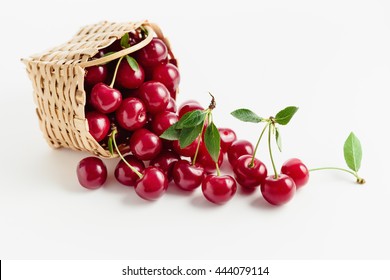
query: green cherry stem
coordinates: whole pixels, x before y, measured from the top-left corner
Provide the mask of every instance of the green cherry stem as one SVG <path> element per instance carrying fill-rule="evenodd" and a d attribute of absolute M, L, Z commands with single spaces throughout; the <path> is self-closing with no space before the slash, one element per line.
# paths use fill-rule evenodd
<path fill-rule="evenodd" d="M 272 153 L 271 142 L 271 128 L 272 124 L 271 122 L 267 125 L 268 129 L 268 143 L 269 153 L 270 157 L 274 172 L 274 179 L 278 179 L 278 174 L 274 161 Z"/>
<path fill-rule="evenodd" d="M 268 126 L 268 124 L 266 124 L 263 129 L 259 137 L 257 142 L 253 153 L 251 162 L 249 166 L 249 168 L 250 168 L 254 167 L 254 163 L 256 154 L 260 143 L 264 133 L 266 130 Z"/>
<path fill-rule="evenodd" d="M 354 172 L 350 170 L 342 168 L 336 167 L 322 167 L 320 168 L 314 168 L 309 170 L 309 172 L 324 170 L 337 170 L 349 173 L 353 175 L 356 179 L 358 184 L 364 184 L 366 182 L 364 178 L 359 177 L 357 172 Z"/>
<path fill-rule="evenodd" d="M 121 62 L 124 57 L 123 55 L 122 57 L 120 57 L 117 63 L 113 76 L 112 80 L 109 86 L 112 88 L 114 87 L 112 86 L 114 86 L 117 73 L 119 66 Z"/>
<path fill-rule="evenodd" d="M 218 162 L 215 162 L 216 166 L 217 176 L 221 176 L 220 168 L 219 167 Z"/>
<path fill-rule="evenodd" d="M 203 122 L 201 131 L 197 139 L 198 139 L 198 142 L 194 157 L 193 156 L 192 164 L 193 166 L 196 162 L 196 161 L 199 151 L 201 143 L 201 140 L 203 133 L 206 121 L 208 120 L 210 113 L 211 115 L 211 110 L 209 109 L 207 109 L 205 118 Z"/>

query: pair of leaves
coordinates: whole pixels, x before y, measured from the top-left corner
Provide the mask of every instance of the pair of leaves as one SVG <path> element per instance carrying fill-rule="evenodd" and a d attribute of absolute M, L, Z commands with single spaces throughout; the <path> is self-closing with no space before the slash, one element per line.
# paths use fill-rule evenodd
<path fill-rule="evenodd" d="M 356 172 L 360 169 L 362 157 L 362 149 L 360 141 L 352 131 L 344 143 L 344 158 L 347 164 L 350 169 Z"/>
<path fill-rule="evenodd" d="M 233 116 L 242 121 L 246 122 L 259 123 L 265 120 L 252 111 L 248 109 L 242 108 L 243 109 L 238 109 L 230 113 L 233 115 Z M 293 106 L 289 106 L 282 110 L 277 113 L 274 119 L 275 123 L 277 123 L 281 125 L 287 125 L 298 109 L 298 107 Z"/>

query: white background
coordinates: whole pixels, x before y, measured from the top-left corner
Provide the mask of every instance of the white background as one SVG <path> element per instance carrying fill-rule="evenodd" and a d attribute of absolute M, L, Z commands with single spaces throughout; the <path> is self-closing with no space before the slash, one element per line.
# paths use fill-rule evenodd
<path fill-rule="evenodd" d="M 390 6 L 388 1 L 331 0 L 325 1 L 199 1 L 178 3 L 167 1 L 68 1 L 13 1 L 0 10 L 1 46 L 1 107 L 0 224 L 0 259 L 241 259 L 390 259 L 390 213 L 388 99 L 390 87 Z M 158 23 L 170 39 L 175 52 L 180 61 L 182 79 L 179 103 L 187 99 L 197 99 L 206 106 L 209 100 L 208 90 L 216 94 L 218 105 L 214 117 L 218 126 L 234 128 L 239 137 L 255 142 L 261 127 L 236 121 L 228 113 L 239 107 L 249 107 L 266 118 L 288 105 L 300 106 L 299 111 L 289 125 L 281 128 L 284 146 L 283 154 L 274 151 L 278 167 L 289 157 L 299 157 L 311 168 L 327 165 L 345 167 L 342 152 L 343 143 L 350 131 L 354 131 L 363 145 L 363 161 L 360 173 L 368 182 L 363 186 L 356 185 L 351 175 L 334 172 L 313 173 L 309 184 L 299 191 L 291 202 L 282 207 L 269 207 L 262 198 L 259 191 L 247 196 L 239 191 L 228 205 L 220 207 L 209 204 L 198 190 L 191 194 L 178 192 L 173 185 L 163 198 L 153 203 L 141 200 L 133 191 L 118 184 L 112 176 L 116 161 L 107 161 L 110 177 L 104 188 L 89 192 L 78 185 L 75 170 L 78 161 L 88 155 L 67 150 L 53 150 L 48 147 L 39 129 L 32 97 L 32 86 L 19 59 L 67 41 L 82 26 L 103 20 L 120 21 L 140 20 L 145 18 Z M 264 141 L 258 156 L 270 166 Z"/>

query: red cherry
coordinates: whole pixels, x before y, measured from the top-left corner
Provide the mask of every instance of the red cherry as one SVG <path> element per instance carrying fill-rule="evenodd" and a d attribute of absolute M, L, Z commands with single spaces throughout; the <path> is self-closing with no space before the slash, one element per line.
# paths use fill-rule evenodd
<path fill-rule="evenodd" d="M 100 112 L 105 114 L 113 112 L 120 106 L 122 101 L 122 97 L 121 93 L 117 90 L 103 83 L 97 83 L 92 89 L 90 96 L 90 101 L 93 107 Z"/>
<path fill-rule="evenodd" d="M 265 200 L 271 204 L 276 205 L 281 205 L 287 203 L 294 195 L 296 190 L 296 186 L 292 178 L 284 174 L 280 174 L 276 180 L 273 175 L 266 177 L 264 181 L 261 186 L 261 191 L 263 196 Z"/>
<path fill-rule="evenodd" d="M 134 70 L 130 66 L 126 59 L 123 59 L 120 64 L 118 70 L 115 82 L 121 87 L 128 89 L 134 89 L 140 87 L 144 81 L 145 77 L 144 69 L 139 64 L 138 70 Z"/>
<path fill-rule="evenodd" d="M 107 169 L 105 165 L 102 160 L 96 157 L 88 157 L 81 160 L 78 165 L 76 170 L 79 183 L 84 187 L 88 189 L 97 189 L 103 185 L 107 178 Z"/>
<path fill-rule="evenodd" d="M 207 200 L 213 203 L 218 204 L 223 204 L 230 200 L 236 192 L 237 188 L 236 180 L 235 182 L 234 178 L 228 175 L 219 176 L 213 175 L 209 175 L 205 177 L 202 183 L 202 191 Z"/>
<path fill-rule="evenodd" d="M 170 151 L 167 151 L 163 152 L 150 162 L 150 166 L 154 166 L 159 168 L 167 174 L 168 182 L 172 181 L 173 177 L 173 168 L 176 162 L 180 161 L 180 156 L 174 152 Z"/>
<path fill-rule="evenodd" d="M 168 180 L 166 176 L 159 168 L 153 167 L 149 167 L 144 170 L 142 178 L 138 179 L 135 185 L 135 192 L 142 198 L 146 200 L 152 200 L 150 201 L 156 200 L 162 196 L 166 191 L 168 187 Z"/>
<path fill-rule="evenodd" d="M 185 160 L 179 160 L 174 166 L 172 172 L 174 181 L 177 186 L 182 189 L 187 191 L 191 191 L 195 189 L 200 186 L 205 176 L 204 168 L 200 164 L 196 164 L 192 165 L 189 161 Z"/>
<path fill-rule="evenodd" d="M 125 129 L 130 130 L 135 130 L 142 127 L 146 124 L 147 120 L 147 116 L 146 109 L 144 104 L 139 98 L 130 97 L 123 100 L 121 105 L 116 112 L 116 119 L 120 126 Z"/>
<path fill-rule="evenodd" d="M 152 78 L 154 80 L 162 83 L 166 86 L 170 93 L 173 98 L 176 98 L 176 92 L 178 88 L 178 86 L 180 82 L 180 76 L 178 68 L 174 65 L 170 63 L 166 63 L 168 64 L 161 64 L 154 68 Z"/>
<path fill-rule="evenodd" d="M 297 188 L 299 188 L 303 186 L 308 182 L 309 178 L 309 171 L 305 164 L 302 163 L 302 161 L 296 158 L 292 158 L 292 159 L 287 160 L 283 165 L 281 169 L 281 173 L 285 174 L 292 178 L 294 181 Z"/>
<path fill-rule="evenodd" d="M 168 53 L 167 47 L 163 41 L 157 38 L 153 38 L 151 42 L 143 48 L 135 53 L 135 57 L 136 57 L 138 62 L 144 66 L 147 67 L 153 67 L 161 63 L 163 63 L 167 61 Z"/>
<path fill-rule="evenodd" d="M 88 124 L 88 128 L 89 132 L 96 141 L 99 142 L 104 139 L 107 135 L 110 129 L 110 122 L 107 116 L 101 113 L 92 111 L 93 112 L 87 112 L 86 115 L 87 122 Z"/>
<path fill-rule="evenodd" d="M 175 99 L 171 97 L 170 96 L 168 104 L 166 108 L 166 111 L 169 111 L 175 113 L 177 112 L 177 108 Z"/>
<path fill-rule="evenodd" d="M 170 95 L 167 89 L 162 83 L 153 81 L 146 82 L 139 88 L 138 95 L 145 104 L 147 109 L 151 114 L 156 114 L 165 111 L 169 101 Z"/>
<path fill-rule="evenodd" d="M 117 165 L 115 169 L 115 173 L 114 174 L 116 179 L 122 184 L 128 186 L 134 186 L 136 182 L 139 178 L 137 174 L 133 172 L 127 164 L 122 160 L 120 160 Z M 141 173 L 145 170 L 145 166 L 143 162 L 132 155 L 128 155 L 124 157 L 127 162 L 138 171 Z"/>
<path fill-rule="evenodd" d="M 192 157 L 195 155 L 198 144 L 198 138 L 196 138 L 196 140 L 186 147 L 184 148 L 180 148 L 180 145 L 178 140 L 176 140 L 172 142 L 172 147 L 175 152 L 182 156 L 188 157 Z"/>
<path fill-rule="evenodd" d="M 265 165 L 259 160 L 255 158 L 253 167 L 250 166 L 252 159 L 252 155 L 241 155 L 237 160 L 234 165 L 233 170 L 236 179 L 239 184 L 244 187 L 249 188 L 254 188 L 259 186 L 263 182 L 267 175 L 267 169 Z"/>
<path fill-rule="evenodd" d="M 143 160 L 149 160 L 153 159 L 161 152 L 162 148 L 162 142 L 160 138 L 155 134 L 144 128 L 142 128 L 135 131 L 130 139 L 130 149 L 133 155 L 135 155 L 138 159 Z"/>
<path fill-rule="evenodd" d="M 216 171 L 216 164 L 213 160 L 209 154 L 207 149 L 203 142 L 202 142 L 200 147 L 198 155 L 196 159 L 196 162 L 201 164 L 204 168 L 207 173 L 211 173 L 215 171 Z M 218 166 L 221 166 L 223 162 L 224 157 L 222 152 L 219 153 L 218 162 Z"/>
<path fill-rule="evenodd" d="M 232 143 L 228 150 L 228 159 L 230 164 L 234 167 L 235 162 L 240 156 L 249 154 L 253 154 L 254 150 L 253 146 L 249 141 L 245 140 L 237 140 Z"/>
<path fill-rule="evenodd" d="M 179 107 L 178 112 L 179 119 L 184 115 L 189 112 L 196 110 L 204 110 L 204 108 L 196 101 L 191 100 L 184 103 Z"/>
<path fill-rule="evenodd" d="M 218 128 L 219 134 L 220 132 L 221 144 L 221 148 L 222 152 L 226 153 L 232 144 L 233 142 L 237 140 L 236 134 L 232 129 L 228 128 Z"/>
<path fill-rule="evenodd" d="M 165 111 L 156 115 L 155 115 L 152 121 L 152 131 L 158 135 L 159 136 L 167 129 L 172 125 L 178 121 L 178 116 L 174 113 L 167 111 Z"/>
<path fill-rule="evenodd" d="M 106 65 L 100 65 L 98 66 L 92 66 L 85 69 L 86 73 L 85 75 L 85 79 L 86 83 L 90 86 L 94 86 L 94 85 L 105 81 L 107 77 L 107 73 L 108 73 Z"/>

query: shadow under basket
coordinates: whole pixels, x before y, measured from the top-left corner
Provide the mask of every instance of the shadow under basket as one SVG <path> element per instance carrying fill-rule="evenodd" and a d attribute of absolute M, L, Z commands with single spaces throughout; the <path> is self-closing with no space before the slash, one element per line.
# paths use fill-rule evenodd
<path fill-rule="evenodd" d="M 112 155 L 95 140 L 89 132 L 88 123 L 85 117 L 86 93 L 84 86 L 85 68 L 106 63 L 114 60 L 143 48 L 156 36 L 166 44 L 168 51 L 168 58 L 170 62 L 177 66 L 177 62 L 171 50 L 170 44 L 157 25 L 146 21 L 137 22 L 115 23 L 106 21 L 84 27 L 69 41 L 59 46 L 40 54 L 34 55 L 22 61 L 26 66 L 29 77 L 33 83 L 34 99 L 41 129 L 45 138 L 51 147 L 56 148 L 64 147 L 76 150 L 89 152 L 97 156 L 107 158 L 117 157 L 117 154 Z M 136 30 L 142 26 L 146 31 L 146 37 L 140 42 L 130 47 L 97 59 L 92 59 L 100 50 L 109 46 L 117 40 L 121 39 L 125 34 Z"/>

